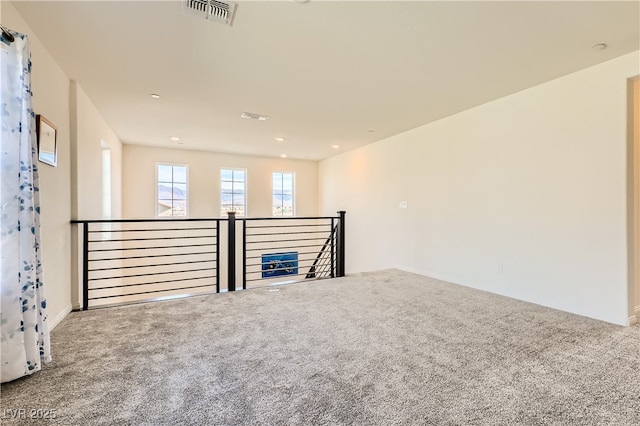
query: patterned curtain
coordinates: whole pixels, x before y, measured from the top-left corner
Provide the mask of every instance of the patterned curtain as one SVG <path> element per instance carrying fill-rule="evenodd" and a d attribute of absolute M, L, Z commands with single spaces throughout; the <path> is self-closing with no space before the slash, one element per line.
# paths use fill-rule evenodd
<path fill-rule="evenodd" d="M 0 346 L 1 382 L 10 381 L 42 369 L 42 364 L 51 361 L 45 296 L 43 287 L 40 242 L 40 213 L 38 181 L 38 169 L 34 112 L 32 108 L 30 47 L 27 36 L 12 32 L 16 40 L 10 44 L 3 37 L 0 41 L 0 65 L 1 95 L 0 99 L 1 133 L 1 205 L 1 275 Z"/>

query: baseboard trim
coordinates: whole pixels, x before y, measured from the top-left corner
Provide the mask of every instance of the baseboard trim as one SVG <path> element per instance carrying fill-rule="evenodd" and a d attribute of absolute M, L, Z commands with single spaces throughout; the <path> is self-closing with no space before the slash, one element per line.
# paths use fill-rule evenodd
<path fill-rule="evenodd" d="M 636 308 L 634 316 L 625 321 L 623 316 L 615 321 L 608 319 L 593 316 L 580 312 L 568 310 L 566 308 L 545 304 L 535 301 L 522 298 L 511 294 L 503 293 L 497 291 L 474 285 L 473 283 L 463 283 L 438 274 L 434 274 L 424 270 L 404 265 L 393 265 L 391 268 L 419 275 L 457 285 L 469 288 L 487 292 L 512 299 L 547 307 L 553 309 L 606 322 L 622 326 L 629 325 L 634 325 L 631 323 L 632 319 L 640 324 L 640 306 Z"/>
<path fill-rule="evenodd" d="M 632 315 L 634 316 L 629 317 L 628 322 L 628 326 L 631 326 L 635 325 L 638 321 L 637 320 L 637 315 Z"/>
<path fill-rule="evenodd" d="M 427 271 L 412 267 L 403 265 L 399 266 L 397 265 L 391 268 L 415 274 L 441 281 L 465 287 L 482 291 L 489 291 L 479 287 L 465 283 L 458 282 L 457 280 L 449 278 L 445 276 L 440 275 L 431 273 Z M 491 293 L 501 295 L 507 297 L 511 297 L 497 293 L 493 292 Z"/>
<path fill-rule="evenodd" d="M 72 311 L 72 307 L 73 306 L 69 305 L 66 307 L 52 319 L 49 322 L 49 331 L 52 331 L 68 314 Z"/>

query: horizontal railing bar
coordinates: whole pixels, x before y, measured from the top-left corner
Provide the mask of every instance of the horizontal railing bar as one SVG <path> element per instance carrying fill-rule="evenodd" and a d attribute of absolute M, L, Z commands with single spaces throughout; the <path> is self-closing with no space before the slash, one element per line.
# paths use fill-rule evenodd
<path fill-rule="evenodd" d="M 315 266 L 315 265 L 302 264 L 300 264 L 300 263 L 313 261 L 316 259 L 305 259 L 299 262 L 299 263 L 297 267 L 300 268 L 307 268 L 311 266 Z M 252 264 L 247 264 L 247 267 L 252 267 L 268 265 L 271 263 L 254 263 Z M 322 264 L 330 264 L 330 259 L 323 259 L 320 263 L 316 263 L 316 265 L 317 265 Z M 261 272 L 259 271 L 251 271 L 254 272 Z"/>
<path fill-rule="evenodd" d="M 321 216 L 313 217 L 305 216 L 303 217 L 268 217 L 236 218 L 237 221 L 258 221 L 263 220 L 286 221 L 291 221 L 296 220 L 300 221 L 307 220 L 319 220 L 324 219 L 328 220 L 333 219 L 339 219 L 339 216 L 332 217 L 330 216 Z"/>
<path fill-rule="evenodd" d="M 100 249 L 88 250 L 88 253 L 100 252 L 117 251 L 141 250 L 158 249 L 172 249 L 177 248 L 198 247 L 202 247 L 211 246 L 215 247 L 217 245 L 214 243 L 212 244 L 198 244 L 186 245 L 166 246 L 140 247 L 124 248 L 104 249 Z"/>
<path fill-rule="evenodd" d="M 273 264 L 273 262 L 256 262 L 252 263 L 247 263 L 247 267 L 257 266 Z M 307 258 L 303 259 L 298 259 L 299 264 L 302 264 L 307 262 L 311 262 L 315 260 L 314 258 Z M 286 259 L 284 262 L 288 262 Z"/>
<path fill-rule="evenodd" d="M 314 267 L 319 268 L 317 267 L 330 266 L 331 264 L 331 259 L 323 259 L 314 265 L 312 265 L 312 269 Z"/>
<path fill-rule="evenodd" d="M 302 269 L 306 269 L 311 267 L 320 265 L 321 266 L 325 265 L 329 265 L 332 263 L 328 261 L 326 262 L 321 263 L 317 263 L 314 265 L 308 265 L 310 264 L 302 265 L 298 264 L 298 266 L 296 266 L 288 268 L 284 266 L 281 268 L 288 269 L 296 269 L 294 268 Z M 273 270 L 277 268 L 272 268 L 274 269 L 260 269 L 253 271 L 247 271 L 247 273 L 255 274 L 269 270 Z M 252 267 L 261 267 L 268 264 L 266 264 L 255 263 L 251 265 L 247 265 L 247 268 Z"/>
<path fill-rule="evenodd" d="M 96 240 L 89 240 L 88 243 L 105 243 L 116 242 L 139 241 L 149 241 L 166 240 L 189 239 L 216 238 L 215 233 L 214 235 L 192 236 L 170 237 L 165 237 L 143 238 L 118 239 Z"/>
<path fill-rule="evenodd" d="M 269 278 L 261 278 L 249 279 L 245 280 L 248 282 L 252 282 L 261 281 L 269 279 L 283 279 L 287 277 L 291 277 L 300 276 L 304 275 L 305 276 L 309 273 L 307 272 L 303 272 L 301 273 L 295 274 L 281 275 Z M 318 275 L 318 272 L 316 272 L 316 275 Z"/>
<path fill-rule="evenodd" d="M 124 266 L 108 268 L 89 269 L 88 272 L 101 271 L 121 269 L 143 268 L 148 267 L 156 267 L 189 264 L 215 262 L 216 258 L 196 261 L 176 262 L 160 264 L 151 264 L 128 266 Z M 112 259 L 115 260 L 122 260 L 122 258 Z M 208 253 L 202 253 L 205 254 L 210 254 Z"/>
<path fill-rule="evenodd" d="M 164 218 L 162 219 L 120 219 L 98 220 L 73 220 L 69 221 L 73 224 L 77 224 L 80 223 L 84 224 L 99 223 L 151 223 L 174 222 L 203 222 L 207 221 L 212 222 L 222 221 L 226 221 L 229 219 L 219 218 Z"/>
<path fill-rule="evenodd" d="M 324 244 L 317 244 L 315 245 L 300 245 L 294 246 L 278 247 L 277 250 L 286 250 L 296 248 L 320 247 L 324 246 L 322 245 Z M 268 248 L 262 248 L 248 249 L 245 251 L 256 251 L 260 250 L 262 251 L 271 249 L 267 247 Z"/>
<path fill-rule="evenodd" d="M 305 270 L 309 268 L 308 266 L 304 267 L 297 267 L 289 268 L 285 267 L 279 268 L 274 268 L 263 270 L 251 271 L 247 271 L 247 275 L 256 274 L 261 274 L 267 272 L 280 271 L 284 271 L 292 269 L 296 269 L 300 270 L 301 269 L 305 269 Z M 263 279 L 267 279 L 270 277 L 263 277 Z M 295 275 L 293 274 L 285 274 L 288 275 Z"/>
<path fill-rule="evenodd" d="M 102 230 L 89 230 L 88 233 L 109 233 L 130 232 L 141 232 L 164 231 L 175 231 L 208 230 L 206 231 L 213 230 L 217 230 L 217 227 L 194 227 L 192 228 L 157 228 L 135 229 L 124 229 Z"/>
<path fill-rule="evenodd" d="M 252 226 L 246 225 L 246 230 L 254 229 L 277 228 L 287 228 L 298 227 L 296 228 L 305 227 L 331 227 L 330 223 L 326 223 L 322 224 L 307 224 L 285 225 L 270 225 L 256 226 Z"/>
<path fill-rule="evenodd" d="M 321 237 L 317 237 L 313 238 L 306 238 L 292 239 L 292 238 L 281 240 L 273 240 L 253 241 L 249 241 L 248 237 L 246 244 L 249 245 L 255 244 L 274 243 L 287 242 L 304 241 L 308 241 L 325 240 L 325 238 Z"/>
<path fill-rule="evenodd" d="M 93 300 L 106 299 L 116 297 L 124 297 L 145 294 L 149 294 L 166 292 L 173 291 L 191 289 L 195 288 L 210 287 L 215 287 L 215 284 L 206 284 L 208 285 L 191 286 L 165 290 L 160 290 L 141 292 L 135 293 L 121 294 L 109 296 L 103 296 L 99 297 L 89 298 L 89 301 Z"/>
<path fill-rule="evenodd" d="M 318 253 L 318 251 L 311 251 L 307 252 L 297 252 L 299 256 L 304 255 L 310 254 L 317 255 Z M 247 260 L 252 259 L 261 259 L 262 256 L 247 256 L 246 258 Z M 330 253 L 327 253 L 326 256 L 329 257 L 330 257 Z M 267 253 L 270 254 L 280 254 L 278 253 Z"/>
<path fill-rule="evenodd" d="M 140 274 L 125 275 L 119 276 L 114 276 L 94 278 L 89 278 L 90 281 L 106 280 L 113 279 L 130 278 L 135 277 L 152 276 L 183 273 L 193 272 L 208 271 L 215 270 L 215 267 L 212 268 L 201 268 L 197 269 L 176 271 L 163 272 Z"/>
<path fill-rule="evenodd" d="M 89 262 L 102 261 L 122 260 L 137 259 L 155 258 L 162 257 L 186 256 L 198 255 L 203 254 L 211 254 L 215 252 L 211 251 L 202 251 L 204 252 L 187 253 L 165 254 L 156 255 L 140 256 L 135 256 L 119 257 L 109 258 L 89 259 Z"/>
<path fill-rule="evenodd" d="M 178 282 L 184 281 L 204 279 L 214 278 L 217 276 L 213 275 L 214 276 L 209 276 L 195 277 L 179 279 L 171 280 L 157 281 L 144 283 L 128 284 L 113 286 L 99 287 L 89 288 L 89 291 L 102 290 L 116 288 L 120 288 L 136 286 L 149 285 L 153 285 L 165 283 Z M 92 279 L 88 281 L 93 281 Z"/>
<path fill-rule="evenodd" d="M 312 266 L 314 265 L 309 265 L 306 263 L 315 261 L 315 259 L 313 258 L 308 258 L 304 259 L 299 259 L 300 268 L 301 267 L 307 267 Z M 249 263 L 245 266 L 250 267 L 252 267 L 266 265 L 267 265 L 271 263 L 265 263 L 257 262 L 255 263 Z M 321 258 L 322 261 L 325 261 L 330 262 L 331 258 Z"/>
<path fill-rule="evenodd" d="M 278 235 L 288 235 L 309 234 L 326 234 L 330 232 L 330 230 L 322 230 L 318 231 L 314 231 L 296 232 L 286 232 L 264 233 L 259 233 L 253 234 L 247 233 L 247 237 L 257 236 Z"/>

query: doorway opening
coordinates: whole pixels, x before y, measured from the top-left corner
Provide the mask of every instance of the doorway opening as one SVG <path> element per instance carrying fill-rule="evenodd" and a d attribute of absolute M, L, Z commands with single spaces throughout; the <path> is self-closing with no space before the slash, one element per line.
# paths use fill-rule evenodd
<path fill-rule="evenodd" d="M 111 171 L 111 150 L 109 144 L 103 140 L 101 140 L 101 164 L 102 174 L 101 179 L 102 183 L 101 188 L 102 198 L 102 219 L 107 220 L 112 218 L 112 206 L 111 183 L 112 178 Z M 101 236 L 103 240 L 111 240 L 111 232 L 102 232 Z M 111 231 L 111 223 L 103 223 L 103 231 Z"/>

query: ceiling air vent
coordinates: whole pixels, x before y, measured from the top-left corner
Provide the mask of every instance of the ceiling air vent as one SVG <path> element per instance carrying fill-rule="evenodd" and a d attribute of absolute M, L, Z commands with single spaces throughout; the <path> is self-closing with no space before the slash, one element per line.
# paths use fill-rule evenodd
<path fill-rule="evenodd" d="M 183 4 L 183 8 L 186 12 L 200 16 L 207 20 L 218 22 L 228 25 L 231 25 L 234 14 L 236 8 L 236 4 L 232 2 L 226 2 L 215 0 L 184 0 Z"/>

